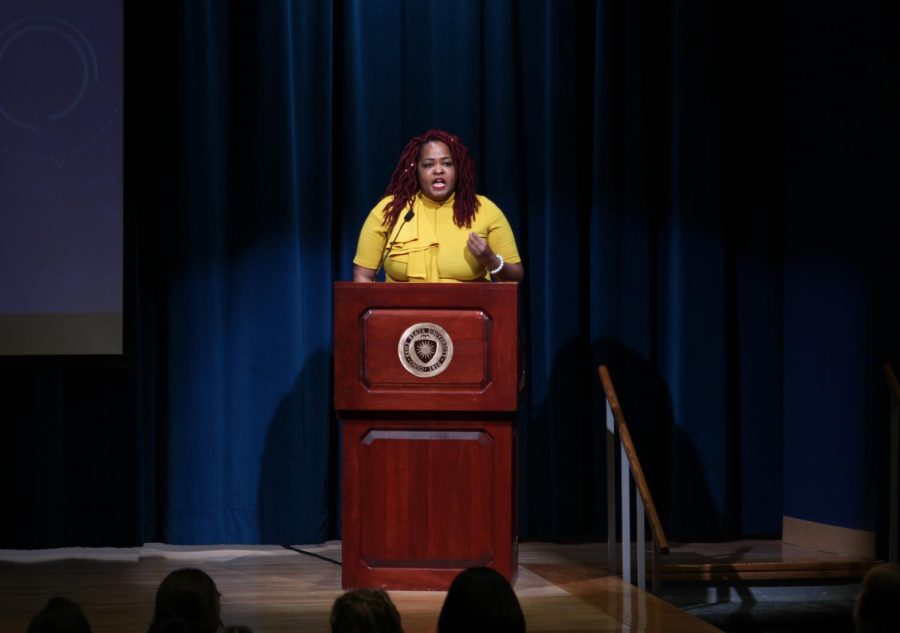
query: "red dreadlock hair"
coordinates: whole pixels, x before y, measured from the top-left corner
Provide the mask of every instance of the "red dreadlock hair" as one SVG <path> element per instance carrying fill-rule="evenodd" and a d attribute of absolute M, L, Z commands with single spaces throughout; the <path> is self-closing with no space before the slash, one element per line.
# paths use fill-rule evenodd
<path fill-rule="evenodd" d="M 384 225 L 392 228 L 405 207 L 411 207 L 419 190 L 416 164 L 420 155 L 422 146 L 431 141 L 440 141 L 448 146 L 457 175 L 453 207 L 454 211 L 454 223 L 459 227 L 470 227 L 479 204 L 475 191 L 476 176 L 474 163 L 466 148 L 457 137 L 439 129 L 431 129 L 423 134 L 412 138 L 405 147 L 395 168 L 385 194 L 394 197 L 384 208 Z"/>

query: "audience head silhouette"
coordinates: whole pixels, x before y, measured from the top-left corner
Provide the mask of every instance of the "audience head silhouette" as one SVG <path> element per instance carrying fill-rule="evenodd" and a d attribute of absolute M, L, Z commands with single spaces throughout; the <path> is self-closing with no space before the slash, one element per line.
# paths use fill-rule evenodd
<path fill-rule="evenodd" d="M 380 590 L 358 589 L 345 593 L 336 599 L 331 612 L 331 633 L 402 633 L 401 617 L 396 607 L 386 592 Z"/>
<path fill-rule="evenodd" d="M 900 631 L 900 565 L 889 563 L 885 563 L 873 567 L 864 577 L 861 592 L 857 599 L 854 611 L 854 620 L 857 633 L 895 633 Z"/>
<path fill-rule="evenodd" d="M 90 625 L 79 605 L 65 597 L 53 597 L 47 603 L 43 609 L 34 616 L 28 628 L 26 633 L 92 633 Z"/>
<path fill-rule="evenodd" d="M 220 595 L 212 578 L 203 571 L 193 568 L 185 568 L 171 572 L 162 582 L 157 590 L 154 615 L 149 631 L 153 633 L 173 633 L 177 632 L 194 633 L 216 633 L 222 626 L 220 615 Z"/>
<path fill-rule="evenodd" d="M 465 570 L 456 577 L 450 587 L 440 614 L 438 624 L 438 633 L 524 633 L 526 629 L 525 619 L 517 598 L 509 582 L 498 572 L 490 568 L 478 567 Z"/>

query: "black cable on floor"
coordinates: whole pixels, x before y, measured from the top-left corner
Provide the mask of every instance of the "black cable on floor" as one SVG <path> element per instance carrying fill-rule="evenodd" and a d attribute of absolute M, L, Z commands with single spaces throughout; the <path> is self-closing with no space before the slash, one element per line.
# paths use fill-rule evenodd
<path fill-rule="evenodd" d="M 315 558 L 340 566 L 343 564 L 339 561 L 314 553 L 306 550 L 301 549 L 291 545 L 282 545 L 283 548 L 308 556 Z"/>

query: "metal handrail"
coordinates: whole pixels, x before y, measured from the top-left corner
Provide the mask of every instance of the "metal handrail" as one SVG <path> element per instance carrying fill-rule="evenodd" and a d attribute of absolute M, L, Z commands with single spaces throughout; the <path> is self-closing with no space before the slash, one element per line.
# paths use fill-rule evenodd
<path fill-rule="evenodd" d="M 615 500 L 616 496 L 615 450 L 616 434 L 619 438 L 621 473 L 620 484 L 621 498 L 622 560 L 622 579 L 631 584 L 631 533 L 630 482 L 633 478 L 638 494 L 635 498 L 637 555 L 637 583 L 642 589 L 646 587 L 646 542 L 644 532 L 645 519 L 651 528 L 651 543 L 652 589 L 655 594 L 659 592 L 659 566 L 658 555 L 669 553 L 669 546 L 650 492 L 609 372 L 605 365 L 600 365 L 598 371 L 606 397 L 607 453 L 608 550 L 609 568 L 612 573 L 617 572 Z"/>
<path fill-rule="evenodd" d="M 890 436 L 890 499 L 889 506 L 890 510 L 889 529 L 889 562 L 898 563 L 898 503 L 900 503 L 898 499 L 898 471 L 900 471 L 898 453 L 898 435 L 900 435 L 900 386 L 890 364 L 884 364 L 884 372 L 890 393 L 890 418 L 889 422 Z"/>

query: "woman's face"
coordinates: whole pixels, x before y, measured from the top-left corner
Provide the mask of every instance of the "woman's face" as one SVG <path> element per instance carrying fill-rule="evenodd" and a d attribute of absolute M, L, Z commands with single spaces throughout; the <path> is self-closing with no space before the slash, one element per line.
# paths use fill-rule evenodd
<path fill-rule="evenodd" d="M 429 141 L 422 146 L 418 156 L 417 171 L 419 187 L 425 196 L 436 201 L 445 201 L 455 190 L 457 175 L 448 145 L 440 141 Z"/>

